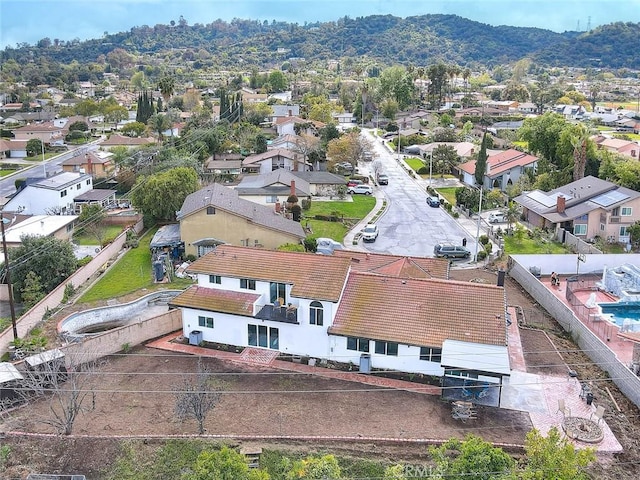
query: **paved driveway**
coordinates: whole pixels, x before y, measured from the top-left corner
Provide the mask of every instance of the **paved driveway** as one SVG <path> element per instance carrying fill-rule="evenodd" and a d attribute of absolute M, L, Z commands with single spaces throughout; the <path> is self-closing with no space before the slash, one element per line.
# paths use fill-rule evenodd
<path fill-rule="evenodd" d="M 375 187 L 386 195 L 388 206 L 387 212 L 377 221 L 380 231 L 378 239 L 373 243 L 364 244 L 363 247 L 373 252 L 412 256 L 432 256 L 434 247 L 437 243 L 448 242 L 461 245 L 463 238 L 467 238 L 467 247 L 473 255 L 475 247 L 474 239 L 442 208 L 429 207 L 426 202 L 426 182 L 414 179 L 399 165 L 395 154 L 392 154 L 376 139 L 374 149 L 376 158 L 374 162 L 378 162 L 389 177 L 389 185 Z M 373 163 L 364 166 L 373 169 Z"/>

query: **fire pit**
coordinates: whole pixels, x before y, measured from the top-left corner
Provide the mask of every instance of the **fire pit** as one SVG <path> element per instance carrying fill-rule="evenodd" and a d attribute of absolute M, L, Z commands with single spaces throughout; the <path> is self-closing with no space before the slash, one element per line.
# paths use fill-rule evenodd
<path fill-rule="evenodd" d="M 568 437 L 586 443 L 600 443 L 604 437 L 602 429 L 596 422 L 586 418 L 569 416 L 565 418 L 562 424 L 563 429 Z"/>

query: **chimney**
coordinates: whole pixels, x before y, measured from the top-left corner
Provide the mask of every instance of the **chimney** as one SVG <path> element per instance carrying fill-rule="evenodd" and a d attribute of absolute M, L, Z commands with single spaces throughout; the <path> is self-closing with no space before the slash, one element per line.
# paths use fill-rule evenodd
<path fill-rule="evenodd" d="M 295 180 L 291 180 L 290 195 L 295 195 L 296 189 L 295 184 Z"/>
<path fill-rule="evenodd" d="M 566 205 L 566 200 L 564 196 L 560 195 L 558 195 L 557 200 L 557 213 L 564 213 Z"/>
<path fill-rule="evenodd" d="M 89 154 L 85 154 L 85 156 L 87 163 L 87 173 L 91 175 L 93 174 L 92 168 L 91 157 L 90 158 Z"/>

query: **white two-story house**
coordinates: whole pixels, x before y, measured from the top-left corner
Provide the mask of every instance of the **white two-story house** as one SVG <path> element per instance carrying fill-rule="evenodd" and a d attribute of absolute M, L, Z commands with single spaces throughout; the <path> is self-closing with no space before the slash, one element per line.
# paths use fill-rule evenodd
<path fill-rule="evenodd" d="M 503 287 L 448 280 L 448 262 L 432 258 L 419 258 L 346 251 L 337 251 L 331 256 L 220 245 L 212 252 L 195 261 L 187 270 L 197 276 L 198 283 L 173 299 L 172 306 L 182 309 L 184 337 L 192 338 L 194 330 L 204 341 L 243 347 L 253 347 L 276 351 L 281 354 L 307 357 L 362 367 L 364 359 L 369 368 L 478 380 L 497 387 L 493 403 L 498 404 L 502 376 L 509 374 L 506 329 L 506 305 Z M 463 362 L 465 349 L 474 352 L 485 348 L 489 361 L 476 363 L 474 372 L 461 365 L 442 365 L 443 355 Z M 455 352 L 447 351 L 447 341 L 453 341 Z"/>
<path fill-rule="evenodd" d="M 73 172 L 64 172 L 44 179 L 36 179 L 32 182 L 28 181 L 4 206 L 4 211 L 18 211 L 26 215 L 52 215 L 56 214 L 71 215 L 75 213 L 74 199 L 79 196 L 93 189 L 92 176 L 88 174 Z"/>

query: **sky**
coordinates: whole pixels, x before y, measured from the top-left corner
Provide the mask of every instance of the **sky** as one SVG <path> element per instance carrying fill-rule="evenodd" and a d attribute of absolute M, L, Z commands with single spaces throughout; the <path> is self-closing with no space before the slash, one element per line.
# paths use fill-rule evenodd
<path fill-rule="evenodd" d="M 36 44 L 38 40 L 45 38 L 65 40 L 101 38 L 105 32 L 112 33 L 128 31 L 134 26 L 168 24 L 171 20 L 178 21 L 181 15 L 191 25 L 195 23 L 207 24 L 219 19 L 229 21 L 235 18 L 299 23 L 336 20 L 345 16 L 353 17 L 389 14 L 400 17 L 430 14 L 453 14 L 486 24 L 544 28 L 557 32 L 584 30 L 617 21 L 640 23 L 640 0 L 376 0 L 0 0 L 0 48 L 21 43 Z"/>

